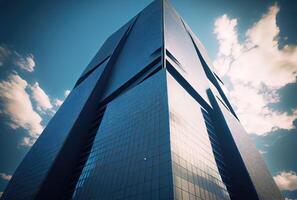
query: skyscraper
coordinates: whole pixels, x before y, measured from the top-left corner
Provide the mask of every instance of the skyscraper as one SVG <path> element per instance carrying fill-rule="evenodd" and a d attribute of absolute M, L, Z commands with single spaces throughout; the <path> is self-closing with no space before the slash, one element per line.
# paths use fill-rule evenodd
<path fill-rule="evenodd" d="M 222 89 L 223 83 L 213 70 L 212 64 L 199 40 L 189 27 L 168 2 L 157 0 L 152 3 L 111 36 L 106 41 L 82 74 L 68 97 L 19 166 L 1 199 L 91 199 L 138 200 L 142 199 L 221 200 L 275 200 L 282 199 L 281 195 L 258 151 L 246 133 Z"/>

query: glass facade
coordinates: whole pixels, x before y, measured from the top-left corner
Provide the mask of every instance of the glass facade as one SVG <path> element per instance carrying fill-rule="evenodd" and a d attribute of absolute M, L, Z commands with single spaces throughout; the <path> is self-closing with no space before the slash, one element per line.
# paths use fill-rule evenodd
<path fill-rule="evenodd" d="M 198 93 L 203 97 L 205 101 L 208 101 L 206 93 L 206 90 L 208 86 L 207 80 L 199 59 L 195 51 L 192 41 L 184 27 L 180 17 L 173 8 L 167 1 L 164 1 L 164 22 L 165 30 L 164 30 L 166 50 L 172 55 L 174 56 L 176 60 L 180 63 L 179 67 L 176 67 L 177 70 Z"/>
<path fill-rule="evenodd" d="M 238 120 L 235 119 L 233 115 L 231 115 L 229 111 L 224 107 L 222 103 L 218 101 L 218 103 L 223 114 L 227 124 L 229 128 L 233 138 L 237 145 L 238 150 L 241 152 L 241 157 L 243 160 L 245 166 L 250 173 L 249 174 L 252 182 L 259 196 L 259 199 L 282 199 L 281 195 L 278 188 L 266 167 L 265 163 L 260 154 L 257 150 L 255 144 L 249 139 L 247 134 Z"/>
<path fill-rule="evenodd" d="M 19 166 L 9 184 L 4 195 L 3 194 L 2 199 L 33 199 L 45 178 L 49 172 L 51 166 L 52 166 L 55 159 L 61 150 L 74 123 L 76 121 L 88 98 L 92 92 L 96 83 L 101 76 L 105 66 L 103 63 L 103 66 L 95 71 L 75 89 L 71 93 L 67 99 L 51 120 L 39 138 L 33 146 L 25 158 Z"/>
<path fill-rule="evenodd" d="M 230 199 L 227 189 L 220 176 L 215 159 L 207 126 L 211 126 L 211 124 L 207 125 L 205 120 L 202 113 L 207 111 L 196 101 L 168 74 L 168 89 L 170 118 L 170 138 L 174 183 L 174 191 L 175 199 L 200 199 L 215 200 L 217 199 L 226 200 Z"/>
<path fill-rule="evenodd" d="M 151 63 L 155 57 L 153 53 L 162 46 L 162 33 L 160 29 L 162 25 L 162 21 L 160 17 L 162 12 L 161 1 L 155 1 L 137 15 L 135 22 L 134 20 L 133 28 L 131 29 L 121 50 L 118 54 L 116 59 L 112 66 L 112 70 L 109 77 L 110 81 L 106 88 L 104 93 L 103 98 L 107 97 L 111 94 L 128 80 L 135 76 L 144 69 L 144 67 Z"/>
<path fill-rule="evenodd" d="M 172 196 L 172 181 L 170 155 L 169 130 L 167 98 L 166 89 L 165 71 L 163 70 L 143 82 L 108 104 L 89 156 L 77 184 L 73 195 L 73 199 L 96 199 L 99 197 L 103 199 L 116 199 L 120 200 L 127 199 L 170 199 Z"/>
<path fill-rule="evenodd" d="M 197 37 L 168 2 L 156 0 L 147 7 L 116 32 L 109 37 L 79 78 L 69 96 L 50 122 L 16 171 L 2 196 L 2 200 L 17 199 L 58 199 L 153 200 L 281 200 L 281 194 L 268 171 L 260 155 L 241 125 L 223 89 L 223 83 L 215 73 L 205 50 Z"/>

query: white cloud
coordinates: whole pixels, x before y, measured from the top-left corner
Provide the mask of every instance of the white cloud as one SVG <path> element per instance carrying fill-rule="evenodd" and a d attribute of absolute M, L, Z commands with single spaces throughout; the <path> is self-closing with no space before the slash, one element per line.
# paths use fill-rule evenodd
<path fill-rule="evenodd" d="M 293 128 L 293 121 L 297 116 L 297 110 L 295 110 L 291 116 L 286 113 L 273 112 L 266 106 L 270 103 L 279 101 L 278 96 L 276 96 L 273 89 L 266 88 L 262 89 L 263 87 L 259 85 L 254 86 L 251 84 L 246 84 L 243 82 L 233 82 L 233 90 L 231 90 L 229 94 L 231 98 L 233 104 L 235 105 L 236 111 L 240 118 L 241 122 L 248 132 L 258 134 L 264 134 L 274 129 L 280 128 L 287 129 Z M 264 89 L 267 92 L 263 92 Z"/>
<path fill-rule="evenodd" d="M 25 56 L 22 56 L 16 52 L 15 53 L 17 57 L 16 61 L 15 59 L 15 64 L 20 67 L 20 68 L 29 72 L 33 72 L 34 71 L 35 63 L 34 58 L 32 54 L 28 54 L 30 55 L 23 57 Z"/>
<path fill-rule="evenodd" d="M 23 70 L 25 70 L 29 72 L 33 72 L 36 65 L 35 63 L 34 56 L 31 54 L 26 55 L 22 55 L 15 51 L 11 50 L 7 47 L 5 45 L 1 45 L 3 46 L 0 46 L 0 66 L 1 66 L 7 63 L 10 63 L 18 67 Z"/>
<path fill-rule="evenodd" d="M 29 146 L 29 147 L 33 145 L 37 139 L 39 137 L 33 138 L 29 136 L 25 136 L 22 141 L 21 144 L 21 145 L 25 146 Z"/>
<path fill-rule="evenodd" d="M 290 172 L 281 172 L 275 176 L 273 177 L 277 185 L 279 186 L 280 190 L 285 191 L 292 191 L 297 190 L 297 177 L 296 172 L 292 171 L 288 171 Z"/>
<path fill-rule="evenodd" d="M 29 86 L 29 88 L 32 93 L 32 97 L 33 99 L 36 103 L 36 107 L 38 111 L 42 111 L 42 112 L 46 111 L 50 111 L 53 107 L 53 106 L 50 101 L 50 98 L 48 96 L 41 87 L 40 87 L 38 82 L 35 82 L 35 84 Z"/>
<path fill-rule="evenodd" d="M 43 130 L 43 126 L 41 125 L 42 119 L 40 115 L 33 109 L 32 104 L 30 100 L 29 94 L 25 91 L 29 84 L 17 74 L 10 74 L 7 80 L 0 81 L 0 98 L 3 103 L 2 113 L 6 114 L 10 119 L 9 126 L 14 129 L 22 128 L 28 131 L 27 139 L 24 139 L 23 145 L 29 144 L 28 139 L 32 142 L 29 143 L 32 144 L 38 137 Z"/>
<path fill-rule="evenodd" d="M 67 97 L 70 93 L 72 91 L 69 90 L 67 90 L 64 92 L 64 96 Z"/>
<path fill-rule="evenodd" d="M 7 174 L 3 173 L 0 173 L 0 177 L 4 180 L 9 181 L 11 179 L 12 175 Z"/>
<path fill-rule="evenodd" d="M 3 46 L 0 46 L 0 58 L 5 58 L 9 56 L 10 54 L 11 56 L 11 51 L 7 48 Z"/>
<path fill-rule="evenodd" d="M 3 193 L 4 192 L 0 192 L 0 199 L 2 197 Z"/>
<path fill-rule="evenodd" d="M 0 67 L 3 66 L 11 54 L 11 51 L 7 48 L 3 46 L 0 46 Z"/>
<path fill-rule="evenodd" d="M 54 114 L 63 101 L 59 99 L 54 99 L 52 100 L 40 86 L 38 82 L 32 84 L 28 83 L 13 71 L 14 74 L 9 75 L 6 80 L 0 81 L 0 99 L 2 103 L 0 113 L 5 115 L 10 118 L 8 124 L 12 129 L 22 128 L 28 131 L 27 135 L 23 138 L 22 145 L 29 146 L 33 145 L 33 144 L 43 130 L 42 119 L 41 114 L 50 117 Z M 22 69 L 32 73 L 35 68 L 34 56 L 30 54 L 26 56 L 22 55 L 17 52 L 2 45 L 0 48 L 0 65 L 5 65 L 8 67 L 19 67 L 16 69 Z M 64 95 L 68 95 L 70 91 L 66 91 Z"/>
<path fill-rule="evenodd" d="M 53 104 L 56 108 L 56 110 L 63 104 L 64 100 L 62 99 L 56 98 L 53 102 Z M 69 95 L 71 91 L 69 90 L 65 90 L 64 95 L 64 96 L 66 99 L 68 95 Z"/>
<path fill-rule="evenodd" d="M 266 154 L 267 152 L 268 151 L 260 150 L 259 149 L 259 153 L 262 154 Z"/>
<path fill-rule="evenodd" d="M 63 104 L 63 100 L 57 99 L 54 100 L 54 105 L 57 107 L 61 106 Z"/>
<path fill-rule="evenodd" d="M 217 58 L 214 62 L 214 66 L 220 66 L 215 69 L 217 70 L 219 74 L 223 74 L 226 73 L 229 68 L 230 64 L 233 62 L 235 57 L 238 57 L 243 47 L 239 44 L 237 30 L 236 28 L 237 24 L 237 19 L 229 19 L 229 18 L 225 13 L 224 15 L 217 19 L 216 18 L 214 32 L 216 35 L 219 45 L 219 49 Z"/>
<path fill-rule="evenodd" d="M 216 20 L 214 31 L 217 37 L 219 45 L 219 50 L 214 65 L 219 74 L 226 77 L 232 86 L 230 91 L 231 101 L 235 104 L 236 111 L 240 119 L 249 133 L 264 134 L 276 128 L 292 128 L 292 122 L 297 116 L 297 110 L 291 117 L 286 113 L 280 113 L 271 111 L 267 105 L 273 102 L 278 102 L 279 98 L 276 94 L 277 89 L 296 80 L 297 64 L 297 46 L 287 45 L 282 48 L 279 47 L 278 36 L 280 30 L 276 23 L 276 17 L 279 10 L 279 6 L 275 5 L 270 7 L 267 13 L 246 32 L 246 38 L 244 42 L 239 42 L 238 38 L 237 23 L 237 19 L 230 19 L 226 14 Z"/>

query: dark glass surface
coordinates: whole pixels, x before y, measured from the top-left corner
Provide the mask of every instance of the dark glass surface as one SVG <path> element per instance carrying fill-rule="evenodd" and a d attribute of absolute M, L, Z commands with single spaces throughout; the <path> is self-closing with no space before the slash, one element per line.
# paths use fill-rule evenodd
<path fill-rule="evenodd" d="M 131 24 L 134 20 L 134 18 L 131 20 L 117 31 L 114 33 L 107 39 L 106 40 L 98 52 L 83 72 L 81 76 L 85 75 L 87 73 L 95 67 L 100 63 L 106 58 L 109 56 L 111 56 L 117 46 L 119 42 L 126 32 Z"/>
<path fill-rule="evenodd" d="M 164 5 L 164 23 L 165 29 L 164 33 L 165 41 L 165 47 L 175 58 L 180 64 L 180 67 L 175 67 L 178 71 L 196 90 L 204 99 L 206 101 L 208 101 L 207 96 L 205 91 L 208 87 L 208 81 L 206 77 L 192 42 L 179 16 L 176 12 L 171 5 L 169 5 L 165 0 Z"/>
<path fill-rule="evenodd" d="M 188 26 L 180 17 L 168 1 L 154 1 L 129 22 L 108 38 L 102 47 L 85 70 L 71 93 L 45 129 L 17 170 L 3 195 L 2 199 L 35 199 L 37 194 L 45 199 L 51 199 L 47 193 L 56 192 L 56 196 L 77 199 L 101 199 L 134 200 L 147 199 L 208 200 L 283 199 L 257 150 L 242 127 L 225 94 L 221 80 L 213 72 L 213 67 L 202 44 Z"/>
<path fill-rule="evenodd" d="M 168 74 L 168 96 L 170 116 L 170 141 L 171 147 L 174 183 L 175 199 L 206 199 L 213 200 L 217 199 L 226 200 L 230 199 L 229 195 L 218 170 L 210 140 L 201 110 L 202 109 L 198 102 L 196 101 Z"/>
<path fill-rule="evenodd" d="M 112 71 L 110 75 L 110 80 L 108 85 L 106 86 L 106 90 L 103 98 L 109 95 L 134 76 L 142 70 L 157 57 L 154 52 L 162 46 L 162 33 L 161 29 L 162 25 L 162 10 L 161 1 L 155 1 L 146 8 L 140 13 L 123 46 L 117 57 L 116 61 L 112 67 Z"/>
<path fill-rule="evenodd" d="M 264 161 L 261 156 L 255 145 L 251 140 L 248 135 L 239 122 L 223 105 L 219 100 L 218 102 L 220 108 L 223 112 L 224 117 L 239 151 L 242 159 L 248 172 L 252 182 L 253 183 L 259 197 L 259 199 L 282 199 L 282 197 L 277 186 L 274 181 L 266 166 Z"/>
<path fill-rule="evenodd" d="M 49 170 L 62 147 L 72 127 L 86 102 L 101 74 L 105 66 L 99 68 L 70 93 L 68 97 L 59 110 L 51 120 L 41 135 L 20 165 L 8 185 L 5 193 L 2 198 L 5 199 L 33 199 Z"/>
<path fill-rule="evenodd" d="M 166 80 L 165 69 L 156 74 L 130 90 L 108 104 L 103 118 L 92 147 L 90 155 L 77 184 L 73 197 L 73 199 L 169 199 L 173 198 L 172 187 L 172 175 L 170 154 L 168 110 L 166 88 Z"/>

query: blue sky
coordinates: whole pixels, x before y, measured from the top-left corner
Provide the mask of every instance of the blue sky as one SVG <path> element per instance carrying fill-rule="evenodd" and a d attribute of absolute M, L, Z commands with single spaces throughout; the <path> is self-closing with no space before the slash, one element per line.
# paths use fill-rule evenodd
<path fill-rule="evenodd" d="M 44 127 L 63 101 L 79 76 L 103 43 L 105 39 L 151 2 L 151 0 L 131 0 L 127 1 L 113 0 L 68 1 L 64 0 L 58 2 L 48 1 L 33 1 L 0 0 L 0 138 L 0 192 L 2 192 L 16 168 Z M 223 77 L 231 100 L 242 122 L 262 154 L 271 172 L 283 193 L 289 199 L 297 199 L 297 160 L 295 156 L 297 140 L 297 85 L 296 81 L 297 61 L 297 39 L 296 16 L 297 4 L 294 0 L 274 1 L 243 1 L 233 0 L 229 1 L 215 0 L 210 1 L 194 0 L 172 0 L 171 2 L 201 40 L 208 52 L 218 73 Z"/>

